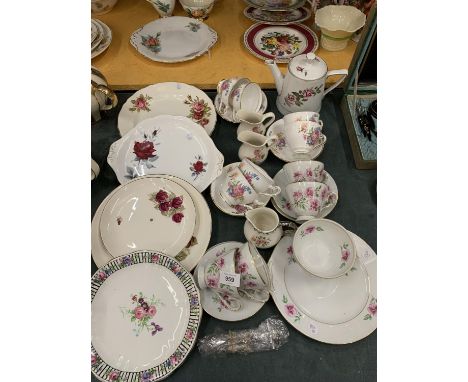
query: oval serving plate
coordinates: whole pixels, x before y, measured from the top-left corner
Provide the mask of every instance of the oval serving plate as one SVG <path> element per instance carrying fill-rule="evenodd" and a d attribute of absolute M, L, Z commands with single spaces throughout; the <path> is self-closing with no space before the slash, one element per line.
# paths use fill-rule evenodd
<path fill-rule="evenodd" d="M 91 371 L 99 380 L 108 382 L 123 381 L 158 381 L 164 379 L 183 363 L 195 344 L 202 315 L 199 293 L 192 275 L 175 260 L 160 252 L 154 251 L 138 251 L 112 260 L 94 274 L 91 279 Z"/>
<path fill-rule="evenodd" d="M 162 115 L 146 119 L 140 122 L 119 140 L 111 144 L 107 161 L 116 174 L 119 182 L 123 184 L 136 177 L 146 175 L 172 175 L 180 178 L 190 183 L 200 192 L 206 189 L 222 171 L 224 158 L 203 128 L 186 117 Z"/>
<path fill-rule="evenodd" d="M 268 59 L 272 59 L 279 63 L 288 63 L 290 59 L 298 55 L 317 51 L 318 45 L 318 39 L 315 33 L 309 28 L 301 24 L 281 25 L 270 25 L 263 23 L 258 23 L 251 26 L 244 34 L 244 45 L 249 52 L 255 56 L 263 60 Z"/>
<path fill-rule="evenodd" d="M 217 118 L 213 103 L 206 93 L 195 87 L 184 83 L 170 82 L 165 82 L 148 86 L 137 91 L 126 101 L 122 107 L 118 117 L 118 126 L 121 136 L 125 134 L 138 124 L 142 120 L 164 114 L 187 117 L 204 128 L 210 136 L 215 127 Z"/>
<path fill-rule="evenodd" d="M 304 6 L 307 0 L 244 0 L 250 6 L 264 10 L 275 11 L 281 11 L 291 9 L 295 9 Z"/>
<path fill-rule="evenodd" d="M 119 187 L 109 199 L 103 209 L 100 217 L 99 228 L 101 239 L 106 249 L 114 258 L 136 250 L 158 250 L 174 257 L 190 242 L 194 232 L 197 212 L 192 199 L 187 191 L 181 186 L 171 180 L 159 178 L 140 178 Z"/>
<path fill-rule="evenodd" d="M 310 18 L 311 14 L 311 10 L 305 7 L 301 7 L 296 9 L 281 11 L 271 11 L 257 8 L 253 7 L 246 7 L 244 10 L 244 15 L 251 20 L 257 22 L 274 25 L 279 24 L 285 25 L 293 23 L 297 23 L 302 22 Z"/>
<path fill-rule="evenodd" d="M 217 32 L 202 22 L 192 18 L 176 16 L 157 19 L 147 24 L 135 31 L 130 38 L 130 42 L 135 49 L 144 56 L 154 61 L 169 63 L 187 61 L 200 56 L 208 51 L 217 42 Z"/>

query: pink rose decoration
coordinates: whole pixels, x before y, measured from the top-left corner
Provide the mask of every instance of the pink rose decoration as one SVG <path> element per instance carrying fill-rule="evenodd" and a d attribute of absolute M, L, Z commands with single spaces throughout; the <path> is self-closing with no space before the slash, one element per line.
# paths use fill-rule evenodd
<path fill-rule="evenodd" d="M 225 263 L 225 262 L 224 258 L 219 258 L 216 260 L 216 264 L 219 268 L 223 268 Z"/>
<path fill-rule="evenodd" d="M 168 193 L 166 191 L 162 190 L 160 190 L 156 195 L 155 200 L 160 203 L 166 201 L 168 198 Z"/>
<path fill-rule="evenodd" d="M 218 284 L 217 280 L 211 277 L 210 276 L 207 280 L 207 283 L 208 287 L 212 288 L 216 288 L 218 285 Z"/>
<path fill-rule="evenodd" d="M 199 123 L 202 125 L 200 126 L 204 126 L 203 127 L 209 123 L 209 120 L 207 118 L 203 118 Z"/>
<path fill-rule="evenodd" d="M 291 246 L 290 245 L 287 249 L 287 253 L 291 255 L 293 254 L 293 247 Z"/>
<path fill-rule="evenodd" d="M 203 171 L 204 169 L 204 164 L 203 162 L 199 160 L 200 161 L 198 161 L 193 164 L 193 169 L 194 167 L 195 172 L 199 173 Z"/>
<path fill-rule="evenodd" d="M 118 379 L 119 377 L 119 373 L 115 371 L 113 371 L 108 375 L 108 379 L 111 381 L 114 381 Z"/>
<path fill-rule="evenodd" d="M 156 307 L 153 305 L 149 307 L 148 312 L 149 316 L 154 317 L 157 312 Z"/>
<path fill-rule="evenodd" d="M 94 365 L 96 363 L 97 359 L 97 358 L 95 354 L 91 354 L 91 364 Z"/>
<path fill-rule="evenodd" d="M 145 140 L 146 141 L 140 142 L 135 141 L 133 149 L 134 154 L 141 160 L 146 160 L 150 158 L 155 156 L 154 152 L 156 151 L 153 143 Z"/>
<path fill-rule="evenodd" d="M 161 212 L 165 212 L 169 211 L 169 210 L 171 207 L 171 203 L 169 202 L 164 202 L 159 204 L 159 209 Z"/>
<path fill-rule="evenodd" d="M 106 273 L 102 271 L 101 270 L 98 274 L 99 279 L 102 281 L 104 281 L 107 277 Z"/>
<path fill-rule="evenodd" d="M 286 312 L 289 316 L 294 316 L 297 312 L 297 311 L 294 305 L 292 304 L 287 304 L 286 306 L 285 304 Z"/>
<path fill-rule="evenodd" d="M 311 204 L 311 209 L 315 211 L 318 211 L 319 207 L 319 204 L 317 200 L 315 199 L 311 201 L 310 206 Z"/>
<path fill-rule="evenodd" d="M 183 202 L 183 197 L 179 196 L 180 197 L 174 197 L 171 202 L 171 206 L 176 209 L 180 208 L 182 206 Z"/>
<path fill-rule="evenodd" d="M 155 254 L 156 255 L 152 255 L 151 260 L 153 262 L 158 262 L 159 258 L 159 255 Z"/>
<path fill-rule="evenodd" d="M 172 365 L 176 365 L 178 361 L 178 357 L 176 355 L 172 355 L 170 358 L 170 361 Z"/>
<path fill-rule="evenodd" d="M 182 220 L 184 216 L 183 213 L 179 213 L 181 212 L 177 213 L 172 216 L 172 220 L 177 223 L 180 223 Z"/>
<path fill-rule="evenodd" d="M 306 187 L 306 195 L 309 197 L 313 197 L 314 195 L 314 191 L 312 187 L 308 187 L 307 189 Z"/>
<path fill-rule="evenodd" d="M 248 269 L 248 267 L 246 263 L 245 262 L 238 265 L 238 272 L 242 274 L 246 273 Z"/>
<path fill-rule="evenodd" d="M 287 97 L 288 101 L 293 102 L 294 102 L 295 98 L 295 96 L 291 94 L 290 93 Z"/>
<path fill-rule="evenodd" d="M 145 316 L 145 312 L 143 308 L 140 306 L 139 306 L 134 309 L 134 314 L 137 319 L 141 319 Z"/>
<path fill-rule="evenodd" d="M 192 108 L 196 113 L 200 113 L 204 111 L 205 107 L 203 103 L 203 102 L 200 101 L 198 102 L 193 103 Z"/>
<path fill-rule="evenodd" d="M 302 197 L 302 193 L 299 191 L 295 191 L 294 193 L 293 191 L 293 196 L 294 200 L 297 200 L 301 198 Z"/>
<path fill-rule="evenodd" d="M 351 253 L 347 250 L 342 250 L 342 257 L 341 257 L 343 261 L 347 261 L 350 254 Z"/>
<path fill-rule="evenodd" d="M 305 231 L 308 234 L 313 233 L 315 231 L 316 227 L 314 226 L 310 226 L 306 228 Z"/>
<path fill-rule="evenodd" d="M 196 121 L 197 119 L 197 121 L 202 119 L 203 118 L 203 114 L 205 113 L 201 112 L 194 112 L 193 117 Z"/>
<path fill-rule="evenodd" d="M 372 303 L 368 306 L 367 310 L 368 308 L 369 313 L 373 316 L 375 316 L 377 312 L 377 304 L 373 303 Z"/>
<path fill-rule="evenodd" d="M 313 173 L 312 169 L 308 168 L 307 170 L 306 168 L 306 176 L 311 178 L 313 177 Z"/>
<path fill-rule="evenodd" d="M 140 109 L 144 109 L 146 107 L 146 103 L 144 99 L 140 97 L 138 98 L 137 98 L 135 102 L 135 106 Z"/>
<path fill-rule="evenodd" d="M 304 96 L 307 97 L 311 97 L 313 95 L 311 89 L 306 89 L 304 92 Z"/>
<path fill-rule="evenodd" d="M 191 339 L 193 338 L 193 334 L 192 330 L 188 329 L 186 333 L 185 337 L 190 340 Z"/>

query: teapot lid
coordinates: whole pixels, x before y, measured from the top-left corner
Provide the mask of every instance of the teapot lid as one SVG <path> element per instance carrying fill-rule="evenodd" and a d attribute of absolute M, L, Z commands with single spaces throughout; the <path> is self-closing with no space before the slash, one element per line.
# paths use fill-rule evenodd
<path fill-rule="evenodd" d="M 324 76 L 327 72 L 327 66 L 325 62 L 320 58 L 313 53 L 307 53 L 294 57 L 290 62 L 288 67 L 290 72 L 295 76 L 301 79 L 308 80 L 313 80 L 318 79 Z"/>

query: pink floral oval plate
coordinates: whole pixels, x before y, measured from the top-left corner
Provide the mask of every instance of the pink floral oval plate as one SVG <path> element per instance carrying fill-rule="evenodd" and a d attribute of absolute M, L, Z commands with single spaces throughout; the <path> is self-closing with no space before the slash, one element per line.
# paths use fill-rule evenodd
<path fill-rule="evenodd" d="M 98 270 L 91 278 L 91 371 L 99 380 L 109 382 L 124 381 L 158 381 L 164 379 L 183 363 L 195 344 L 202 315 L 199 293 L 192 276 L 179 262 L 163 253 L 155 251 L 138 251 L 114 259 Z"/>
<path fill-rule="evenodd" d="M 303 269 L 297 262 L 294 255 L 292 235 L 287 235 L 282 238 L 273 251 L 268 264 L 272 272 L 273 288 L 271 294 L 276 305 L 283 317 L 294 327 L 308 337 L 323 342 L 333 344 L 347 344 L 363 339 L 372 333 L 377 328 L 377 257 L 374 251 L 358 236 L 348 231 L 356 245 L 357 256 L 354 266 L 344 275 L 338 278 L 326 279 L 314 276 Z"/>
<path fill-rule="evenodd" d="M 184 83 L 170 82 L 165 82 L 151 85 L 141 89 L 128 98 L 122 107 L 118 117 L 118 126 L 121 136 L 126 134 L 142 120 L 164 114 L 187 117 L 204 128 L 210 136 L 215 127 L 217 117 L 213 103 L 206 93 L 195 87 Z"/>

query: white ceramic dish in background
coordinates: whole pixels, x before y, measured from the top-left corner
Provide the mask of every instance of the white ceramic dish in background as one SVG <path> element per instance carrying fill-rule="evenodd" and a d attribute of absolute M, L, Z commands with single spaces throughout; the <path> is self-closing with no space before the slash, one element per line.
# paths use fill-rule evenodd
<path fill-rule="evenodd" d="M 98 29 L 92 19 L 91 21 L 91 43 L 95 40 L 98 35 Z"/>
<path fill-rule="evenodd" d="M 252 316 L 260 310 L 265 303 L 258 302 L 245 297 L 241 297 L 241 308 L 236 311 L 228 310 L 221 302 L 221 300 L 217 294 L 210 289 L 200 289 L 201 300 L 201 304 L 206 313 L 217 319 L 225 321 L 238 321 L 246 319 Z M 197 274 L 199 267 L 203 267 L 207 264 L 212 262 L 215 258 L 228 252 L 234 249 L 239 248 L 244 244 L 240 242 L 224 242 L 211 247 L 202 258 L 196 268 L 193 274 Z"/>
<path fill-rule="evenodd" d="M 211 239 L 212 225 L 212 220 L 209 207 L 205 199 L 192 185 L 181 179 L 171 176 L 163 175 L 146 176 L 152 178 L 157 178 L 168 179 L 182 186 L 190 195 L 195 206 L 197 215 L 194 231 L 193 238 L 187 247 L 174 257 L 190 272 L 197 264 L 205 252 Z M 110 198 L 119 188 L 117 188 L 106 197 L 97 209 L 92 221 L 91 230 L 91 247 L 93 259 L 97 267 L 101 267 L 114 258 L 107 250 L 102 242 L 99 229 L 100 216 L 104 207 Z M 131 182 L 137 181 L 142 178 L 137 178 Z"/>
<path fill-rule="evenodd" d="M 144 56 L 154 61 L 170 63 L 188 61 L 200 56 L 207 52 L 217 42 L 217 32 L 202 22 L 192 18 L 177 16 L 172 16 L 155 20 L 134 31 L 130 38 L 130 42 L 137 51 Z"/>
<path fill-rule="evenodd" d="M 158 381 L 165 378 L 181 365 L 195 344 L 202 316 L 199 293 L 192 275 L 175 260 L 160 252 L 150 251 L 139 251 L 114 259 L 96 272 L 91 279 L 91 371 L 99 380 L 108 381 L 126 380 L 130 374 L 133 380 L 141 381 L 145 380 Z"/>
<path fill-rule="evenodd" d="M 95 30 L 95 37 L 92 39 L 91 44 L 91 52 L 93 52 L 100 43 L 104 36 L 104 34 L 103 27 L 96 20 L 92 19 L 91 21 L 92 29 L 94 26 Z"/>
<path fill-rule="evenodd" d="M 272 153 L 278 158 L 286 162 L 291 162 L 301 160 L 312 160 L 316 158 L 320 155 L 324 148 L 325 144 L 322 144 L 315 147 L 308 153 L 302 154 L 297 154 L 292 151 L 288 145 L 285 135 L 284 130 L 284 123 L 283 118 L 274 122 L 268 129 L 266 133 L 266 137 L 271 137 L 276 135 L 280 138 L 270 144 L 269 147 Z"/>
<path fill-rule="evenodd" d="M 103 33 L 103 37 L 102 39 L 99 43 L 96 48 L 91 51 L 91 59 L 95 58 L 96 57 L 105 51 L 110 45 L 112 41 L 112 32 L 110 28 L 105 24 L 99 20 L 94 20 L 102 27 Z"/>
<path fill-rule="evenodd" d="M 253 7 L 246 7 L 243 12 L 245 17 L 255 22 L 259 22 L 267 24 L 276 25 L 286 25 L 294 23 L 300 23 L 310 18 L 311 14 L 311 9 L 304 7 L 302 7 L 295 9 L 279 11 L 271 11 L 260 9 Z"/>
<path fill-rule="evenodd" d="M 221 102 L 221 98 L 219 94 L 217 94 L 215 98 L 214 105 L 217 112 L 221 117 L 229 122 L 235 123 L 239 123 L 239 121 L 236 116 L 235 116 L 232 108 L 231 107 L 227 107 L 224 113 L 222 115 L 219 111 L 220 106 Z M 267 98 L 265 93 L 262 90 L 262 103 L 260 108 L 257 112 L 263 114 L 268 106 Z"/>
<path fill-rule="evenodd" d="M 293 210 L 288 199 L 286 192 L 286 185 L 289 183 L 283 168 L 273 177 L 275 184 L 280 187 L 282 191 L 279 195 L 273 197 L 272 202 L 273 205 L 278 212 L 285 217 L 298 223 L 298 217 Z M 337 203 L 338 199 L 338 189 L 335 181 L 328 172 L 324 171 L 325 177 L 324 183 L 329 187 L 330 191 L 336 194 L 337 196 L 335 204 L 325 208 L 319 213 L 318 217 L 323 218 L 327 216 L 335 207 Z"/>
<path fill-rule="evenodd" d="M 285 10 L 294 9 L 304 6 L 307 0 L 288 0 L 287 2 L 283 1 L 273 0 L 244 0 L 248 5 L 260 9 L 274 11 L 281 11 Z"/>
<path fill-rule="evenodd" d="M 298 263 L 308 272 L 316 276 L 323 278 L 337 278 L 344 275 L 353 267 L 356 257 L 356 251 L 354 242 L 346 229 L 334 221 L 327 219 L 313 219 L 302 224 L 295 233 L 293 243 L 294 256 Z"/>
<path fill-rule="evenodd" d="M 189 194 L 184 188 L 168 179 L 145 177 L 121 186 L 109 199 L 104 207 L 100 218 L 99 229 L 102 242 L 107 251 L 115 257 L 137 250 L 149 249 L 161 251 L 174 258 L 190 242 L 194 232 L 197 214 L 194 204 Z M 166 192 L 166 198 L 159 200 L 159 192 Z M 167 209 L 162 208 L 163 203 L 166 203 Z M 173 203 L 177 201 L 177 206 Z"/>
<path fill-rule="evenodd" d="M 111 145 L 108 156 L 108 162 L 116 174 L 121 185 L 138 176 L 147 175 L 173 175 L 189 182 L 202 193 L 222 172 L 224 158 L 217 148 L 212 140 L 201 126 L 185 117 L 164 115 L 160 115 L 142 121 L 119 140 Z"/>
<path fill-rule="evenodd" d="M 355 342 L 368 336 L 377 328 L 377 257 L 374 251 L 359 237 L 350 233 L 356 245 L 358 258 L 354 267 L 345 275 L 337 279 L 325 279 L 312 276 L 306 272 L 295 262 L 292 246 L 293 238 L 288 235 L 282 238 L 275 248 L 269 260 L 269 266 L 272 272 L 273 288 L 271 294 L 276 305 L 283 317 L 295 328 L 308 337 L 323 342 L 333 344 L 345 344 Z M 303 310 L 299 303 L 308 311 Z M 309 297 L 304 300 L 304 294 Z"/>
<path fill-rule="evenodd" d="M 353 34 L 364 26 L 366 21 L 366 15 L 355 7 L 347 5 L 329 5 L 317 10 L 315 17 L 315 22 L 321 29 L 321 47 L 330 51 L 337 51 L 345 49 L 349 41 Z"/>
<path fill-rule="evenodd" d="M 118 0 L 91 0 L 91 8 L 92 14 L 96 15 L 100 15 L 105 14 L 109 12 L 113 9 L 116 4 Z"/>
<path fill-rule="evenodd" d="M 179 0 L 180 3 L 188 16 L 197 19 L 204 19 L 208 18 L 209 14 L 212 10 L 214 5 L 214 0 Z"/>
<path fill-rule="evenodd" d="M 215 109 L 213 103 L 206 93 L 195 87 L 184 83 L 170 82 L 164 82 L 151 85 L 141 89 L 128 98 L 122 107 L 118 117 L 118 127 L 121 137 L 127 133 L 140 122 L 145 119 L 163 114 L 167 115 L 182 116 L 189 118 L 194 122 L 202 126 L 210 136 L 215 127 L 217 118 Z"/>
<path fill-rule="evenodd" d="M 214 180 L 210 187 L 210 195 L 215 205 L 223 212 L 229 215 L 234 216 L 244 217 L 245 208 L 239 208 L 237 209 L 228 204 L 222 197 L 220 193 L 222 186 L 225 182 L 227 174 L 230 170 L 234 168 L 239 166 L 240 162 L 236 162 L 228 165 L 223 168 L 221 175 Z M 258 206 L 265 206 L 269 201 L 271 197 L 262 196 L 263 203 Z"/>

